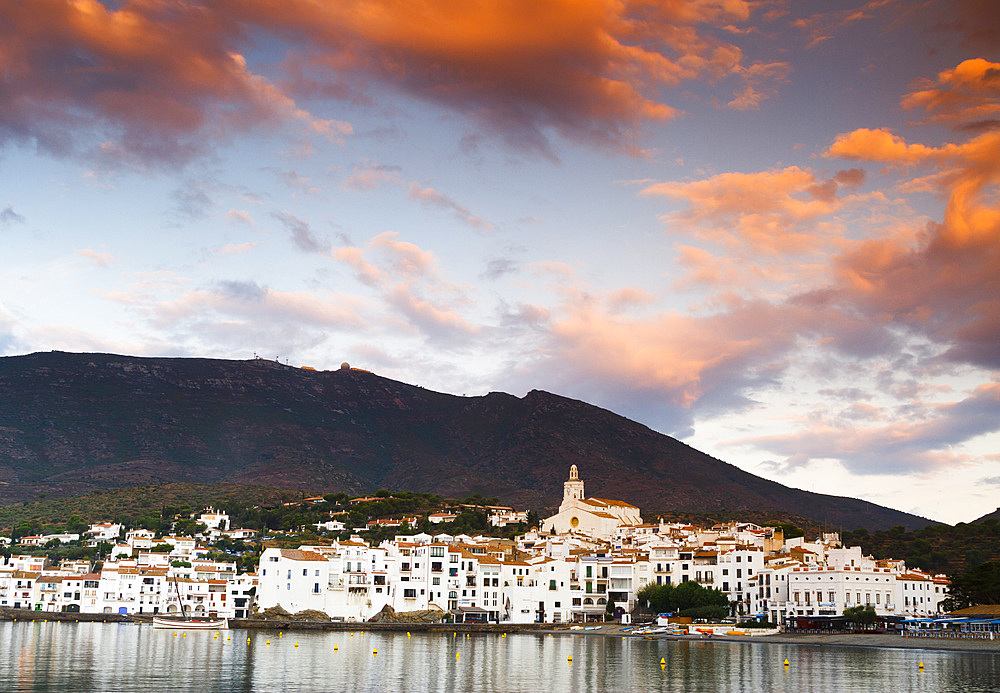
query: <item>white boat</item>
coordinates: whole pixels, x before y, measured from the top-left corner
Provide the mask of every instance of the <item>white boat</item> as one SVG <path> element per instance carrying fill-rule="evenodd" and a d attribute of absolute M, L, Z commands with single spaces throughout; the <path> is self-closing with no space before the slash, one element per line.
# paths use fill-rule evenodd
<path fill-rule="evenodd" d="M 228 620 L 224 618 L 209 618 L 188 616 L 180 592 L 176 577 L 174 574 L 174 585 L 181 611 L 180 617 L 171 617 L 153 616 L 152 623 L 154 628 L 193 630 L 217 630 L 228 629 Z"/>
<path fill-rule="evenodd" d="M 153 617 L 152 623 L 154 628 L 162 628 L 192 630 L 221 630 L 228 629 L 228 620 L 224 618 L 220 619 L 199 618 L 183 617 L 179 618 L 159 617 Z"/>

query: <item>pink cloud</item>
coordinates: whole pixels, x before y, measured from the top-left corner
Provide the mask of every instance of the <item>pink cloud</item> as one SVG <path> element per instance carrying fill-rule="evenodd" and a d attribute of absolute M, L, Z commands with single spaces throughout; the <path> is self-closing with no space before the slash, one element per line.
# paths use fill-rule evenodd
<path fill-rule="evenodd" d="M 784 456 L 782 466 L 787 469 L 821 459 L 838 459 L 852 472 L 858 474 L 891 474 L 915 469 L 926 472 L 976 461 L 971 455 L 953 452 L 952 448 L 982 434 L 994 431 L 1000 418 L 1000 384 L 992 383 L 977 388 L 964 399 L 955 402 L 923 405 L 911 420 L 898 420 L 884 425 L 864 425 L 863 420 L 879 411 L 866 403 L 858 403 L 843 411 L 839 417 L 810 422 L 805 429 L 788 434 L 753 437 L 731 441 L 731 445 L 751 445 Z"/>
<path fill-rule="evenodd" d="M 334 258 L 354 269 L 360 282 L 377 290 L 384 304 L 408 327 L 443 345 L 463 341 L 480 332 L 481 328 L 461 315 L 460 309 L 468 305 L 467 288 L 446 282 L 438 274 L 437 261 L 433 254 L 412 243 L 398 240 L 396 232 L 385 232 L 373 238 L 368 244 L 368 255 L 375 257 L 371 260 L 367 259 L 365 250 L 351 246 L 335 249 Z"/>
<path fill-rule="evenodd" d="M 105 267 L 109 265 L 114 259 L 111 254 L 99 252 L 91 249 L 79 249 L 75 252 L 81 256 L 87 258 L 100 266 Z"/>

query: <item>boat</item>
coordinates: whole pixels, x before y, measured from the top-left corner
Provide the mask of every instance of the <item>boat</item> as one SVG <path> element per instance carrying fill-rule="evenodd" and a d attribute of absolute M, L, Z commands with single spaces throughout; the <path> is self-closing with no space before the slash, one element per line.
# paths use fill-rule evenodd
<path fill-rule="evenodd" d="M 153 616 L 152 623 L 154 628 L 162 628 L 192 630 L 219 630 L 228 629 L 228 620 L 224 618 L 218 619 L 186 617 L 177 618 Z"/>
<path fill-rule="evenodd" d="M 173 580 L 181 613 L 181 617 L 161 616 L 154 616 L 152 622 L 153 628 L 170 629 L 197 630 L 219 630 L 228 629 L 228 620 L 224 618 L 209 618 L 188 616 L 179 589 L 175 573 Z"/>

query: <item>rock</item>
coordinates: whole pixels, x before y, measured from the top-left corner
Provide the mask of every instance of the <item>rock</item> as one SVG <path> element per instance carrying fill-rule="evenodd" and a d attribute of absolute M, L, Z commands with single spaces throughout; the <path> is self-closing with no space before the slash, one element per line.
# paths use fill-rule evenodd
<path fill-rule="evenodd" d="M 441 621 L 444 615 L 444 611 L 436 607 L 432 609 L 401 612 L 395 612 L 391 605 L 386 605 L 379 613 L 369 619 L 370 622 L 379 623 L 437 623 Z"/>

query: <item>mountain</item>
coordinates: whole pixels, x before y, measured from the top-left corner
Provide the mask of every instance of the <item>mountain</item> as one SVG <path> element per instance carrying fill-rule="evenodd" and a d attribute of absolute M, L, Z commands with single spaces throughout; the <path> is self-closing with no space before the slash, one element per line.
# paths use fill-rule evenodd
<path fill-rule="evenodd" d="M 519 398 L 502 392 L 468 398 L 438 393 L 349 367 L 321 372 L 259 359 L 245 361 L 140 357 L 52 352 L 0 358 L 0 502 L 85 493 L 94 489 L 169 482 L 244 483 L 327 492 L 359 493 L 385 488 L 432 492 L 456 498 L 474 493 L 541 510 L 557 507 L 569 466 L 576 463 L 590 496 L 620 498 L 650 511 L 773 510 L 810 517 L 836 528 L 922 527 L 932 523 L 926 519 L 856 499 L 805 492 L 759 478 L 646 427 L 598 407 L 538 390 Z"/>
<path fill-rule="evenodd" d="M 991 519 L 996 521 L 1000 521 L 1000 507 L 996 510 L 972 521 L 973 524 L 981 524 Z"/>

